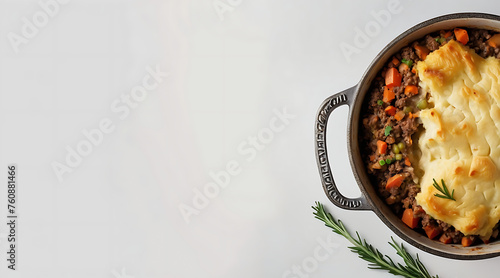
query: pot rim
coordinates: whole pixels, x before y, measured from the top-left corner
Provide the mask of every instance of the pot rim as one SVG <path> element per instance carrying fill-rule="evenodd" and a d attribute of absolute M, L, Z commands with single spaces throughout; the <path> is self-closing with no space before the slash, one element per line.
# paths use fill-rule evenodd
<path fill-rule="evenodd" d="M 485 20 L 498 22 L 500 27 L 500 16 L 486 13 L 467 12 L 465 13 L 454 13 L 436 17 L 417 24 L 399 35 L 385 46 L 376 56 L 367 68 L 359 82 L 355 87 L 353 99 L 351 100 L 348 119 L 348 129 L 347 134 L 349 159 L 354 176 L 362 193 L 366 198 L 368 204 L 378 217 L 398 236 L 415 247 L 432 254 L 447 258 L 465 260 L 474 260 L 485 259 L 500 256 L 500 247 L 495 250 L 488 250 L 493 246 L 500 245 L 500 241 L 479 246 L 469 253 L 452 253 L 445 251 L 450 245 L 438 246 L 437 243 L 426 243 L 428 238 L 404 226 L 401 221 L 395 222 L 390 219 L 396 217 L 392 211 L 390 211 L 393 217 L 387 215 L 388 206 L 379 197 L 368 177 L 366 170 L 359 151 L 358 133 L 359 119 L 363 102 L 374 76 L 380 69 L 378 66 L 387 59 L 387 55 L 392 55 L 402 47 L 401 44 L 405 45 L 416 38 L 408 39 L 411 35 L 414 35 L 434 25 L 448 21 L 466 21 L 454 26 L 474 27 L 473 20 Z M 461 250 L 461 246 L 456 246 L 452 245 L 457 251 Z M 424 35 L 434 31 L 425 31 Z"/>

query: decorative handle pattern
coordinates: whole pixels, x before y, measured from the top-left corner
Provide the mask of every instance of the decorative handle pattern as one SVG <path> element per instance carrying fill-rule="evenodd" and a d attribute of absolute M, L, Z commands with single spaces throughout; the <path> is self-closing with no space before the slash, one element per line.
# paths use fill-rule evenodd
<path fill-rule="evenodd" d="M 371 209 L 363 195 L 359 198 L 347 198 L 340 193 L 335 183 L 330 167 L 326 143 L 326 135 L 328 119 L 333 110 L 343 105 L 349 105 L 349 101 L 353 96 L 356 86 L 327 98 L 322 104 L 317 115 L 315 125 L 315 145 L 317 162 L 324 190 L 331 202 L 341 208 L 351 210 L 369 210 Z"/>

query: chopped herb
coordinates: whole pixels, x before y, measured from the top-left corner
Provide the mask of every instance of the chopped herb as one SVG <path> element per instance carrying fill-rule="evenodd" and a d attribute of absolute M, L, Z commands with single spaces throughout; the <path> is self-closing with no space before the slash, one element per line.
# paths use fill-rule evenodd
<path fill-rule="evenodd" d="M 396 250 L 396 254 L 402 258 L 405 263 L 398 263 L 393 261 L 389 256 L 382 254 L 379 250 L 375 248 L 365 240 L 360 237 L 359 233 L 356 232 L 356 237 L 352 236 L 344 225 L 342 221 L 334 218 L 331 214 L 326 212 L 322 204 L 316 201 L 316 206 L 313 206 L 314 213 L 315 218 L 321 221 L 335 233 L 347 239 L 353 246 L 348 248 L 359 256 L 363 260 L 369 262 L 368 268 L 373 269 L 385 270 L 394 275 L 399 276 L 415 278 L 439 278 L 439 275 L 431 276 L 427 269 L 419 259 L 417 254 L 415 259 L 403 246 L 395 242 L 395 241 L 391 236 L 392 242 L 388 243 Z"/>
<path fill-rule="evenodd" d="M 378 100 L 377 103 L 379 105 L 383 105 L 383 101 L 382 100 Z"/>
<path fill-rule="evenodd" d="M 385 129 L 384 133 L 386 137 L 387 136 L 391 134 L 390 133 L 392 130 L 392 126 L 386 126 Z"/>
<path fill-rule="evenodd" d="M 439 186 L 435 179 L 432 180 L 434 181 L 433 185 L 437 190 L 443 194 L 443 195 L 435 193 L 434 196 L 445 199 L 449 199 L 455 201 L 456 201 L 454 198 L 454 190 L 453 188 L 451 195 L 446 185 L 445 184 L 443 179 L 441 179 L 442 187 Z"/>
<path fill-rule="evenodd" d="M 409 66 L 407 67 L 411 67 L 413 65 L 413 61 L 412 60 L 402 59 L 401 62 L 406 64 L 407 65 Z"/>
<path fill-rule="evenodd" d="M 441 37 L 439 37 L 435 39 L 435 41 L 441 44 L 445 41 L 445 39 Z"/>
<path fill-rule="evenodd" d="M 382 167 L 383 166 L 386 164 L 386 161 L 382 159 L 382 160 L 379 161 L 379 163 Z"/>

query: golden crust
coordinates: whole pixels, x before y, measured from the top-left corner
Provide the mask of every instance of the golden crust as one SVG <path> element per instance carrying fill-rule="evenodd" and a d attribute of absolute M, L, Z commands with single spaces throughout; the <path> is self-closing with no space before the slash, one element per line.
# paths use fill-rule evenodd
<path fill-rule="evenodd" d="M 421 191 L 416 197 L 417 202 L 431 216 L 454 226 L 466 235 L 473 234 L 487 237 L 491 235 L 493 228 L 500 219 L 500 182 L 498 172 L 500 161 L 500 60 L 493 58 L 484 59 L 459 43 L 452 40 L 427 56 L 426 60 L 418 63 L 417 67 L 422 91 L 430 94 L 430 103 L 435 104 L 433 108 L 422 110 L 420 116 L 425 129 L 420 136 L 419 145 L 422 155 L 418 166 L 424 171 L 420 179 Z M 434 194 L 439 193 L 433 186 L 433 178 L 440 183 L 442 178 L 450 191 L 455 190 L 454 196 L 456 201 L 435 197 Z"/>

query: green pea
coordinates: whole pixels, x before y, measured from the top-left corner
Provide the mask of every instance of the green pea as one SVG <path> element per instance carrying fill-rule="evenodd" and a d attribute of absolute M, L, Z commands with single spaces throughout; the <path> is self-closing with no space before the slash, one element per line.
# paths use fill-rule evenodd
<path fill-rule="evenodd" d="M 396 154 L 395 157 L 396 160 L 398 161 L 402 160 L 403 156 L 402 154 Z"/>
<path fill-rule="evenodd" d="M 412 112 L 412 108 L 408 106 L 405 106 L 403 110 L 404 113 L 407 114 L 411 112 Z"/>
<path fill-rule="evenodd" d="M 417 106 L 419 109 L 423 109 L 427 108 L 428 103 L 427 102 L 425 99 L 422 99 L 417 102 Z"/>
<path fill-rule="evenodd" d="M 395 144 L 392 146 L 392 150 L 395 154 L 399 154 L 400 152 L 400 150 L 397 144 Z"/>
<path fill-rule="evenodd" d="M 404 150 L 405 149 L 405 145 L 404 142 L 401 142 L 397 144 L 397 145 L 399 149 L 400 150 Z"/>
<path fill-rule="evenodd" d="M 385 160 L 386 164 L 388 165 L 392 163 L 392 159 L 389 158 Z"/>
<path fill-rule="evenodd" d="M 379 163 L 382 167 L 383 166 L 386 164 L 385 159 L 384 161 L 383 159 L 379 161 Z"/>

